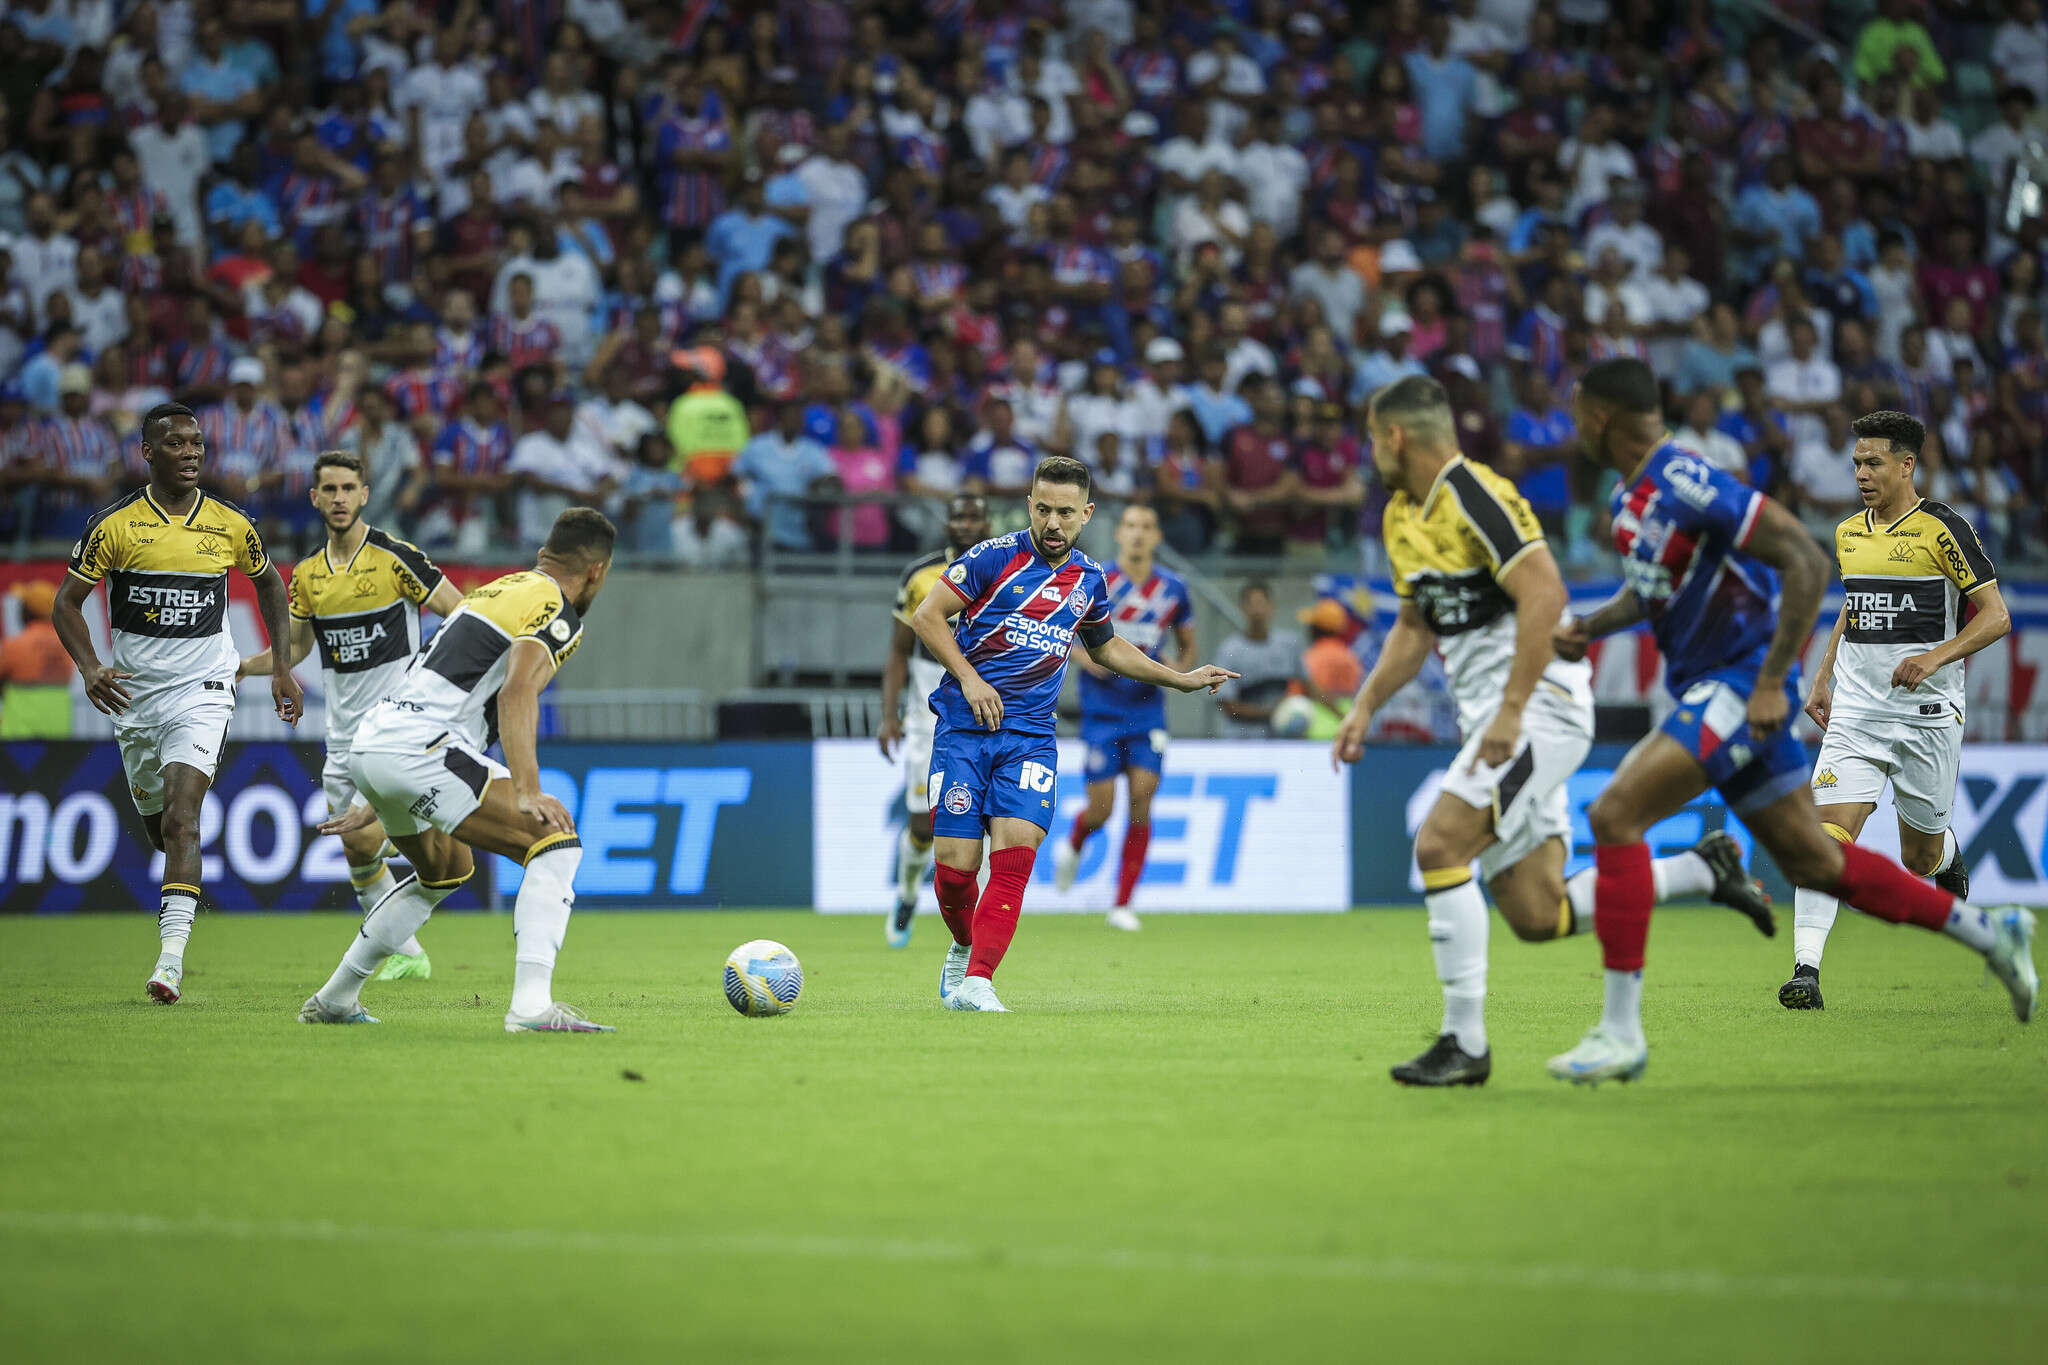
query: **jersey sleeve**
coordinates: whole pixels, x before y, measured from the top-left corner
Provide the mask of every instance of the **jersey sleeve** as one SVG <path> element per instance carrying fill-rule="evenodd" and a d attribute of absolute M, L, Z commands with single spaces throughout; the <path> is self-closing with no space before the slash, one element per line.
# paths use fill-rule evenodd
<path fill-rule="evenodd" d="M 292 618 L 300 620 L 311 620 L 313 613 L 310 601 L 307 569 L 310 559 L 302 559 L 294 568 L 287 582 L 288 611 Z"/>
<path fill-rule="evenodd" d="M 1526 554 L 1546 542 L 1540 525 L 1526 501 L 1517 494 L 1498 492 L 1467 465 L 1461 464 L 1450 469 L 1446 479 L 1449 490 L 1456 496 L 1466 521 L 1496 579 L 1507 572 Z"/>
<path fill-rule="evenodd" d="M 1106 576 L 1097 569 L 1083 580 L 1089 587 L 1090 601 L 1077 623 L 1080 628 L 1107 627 L 1111 618 L 1111 605 Z"/>
<path fill-rule="evenodd" d="M 908 568 L 899 581 L 893 614 L 895 620 L 906 625 L 911 624 L 912 617 L 924 594 L 918 590 L 917 583 L 920 575 L 935 566 L 919 560 Z"/>
<path fill-rule="evenodd" d="M 393 558 L 393 572 L 399 591 L 409 600 L 417 604 L 425 602 L 441 584 L 445 575 L 428 555 L 410 542 L 392 537 L 387 546 Z"/>
<path fill-rule="evenodd" d="M 580 618 L 570 603 L 558 594 L 552 594 L 523 625 L 516 638 L 533 638 L 547 648 L 557 669 L 564 664 L 580 644 L 583 627 Z"/>
<path fill-rule="evenodd" d="M 1966 595 L 1996 581 L 1995 568 L 1984 551 L 1974 526 L 1947 506 L 1928 506 L 1926 510 L 1943 526 L 1934 541 L 1934 556 L 1941 571 Z"/>
<path fill-rule="evenodd" d="M 1724 535 L 1737 550 L 1743 549 L 1759 518 L 1765 499 L 1760 491 L 1694 456 L 1671 460 L 1662 472 L 1664 485 L 1672 496 L 1662 504 L 1672 521 L 1683 530 Z"/>
<path fill-rule="evenodd" d="M 1382 543 L 1387 553 L 1393 588 L 1397 598 L 1406 601 L 1412 598 L 1413 590 L 1408 580 L 1406 546 L 1405 538 L 1400 534 L 1403 514 L 1398 504 L 1390 499 L 1382 513 Z"/>
<path fill-rule="evenodd" d="M 119 524 L 113 517 L 103 514 L 91 520 L 79 541 L 75 544 L 67 566 L 69 573 L 91 584 L 98 584 L 109 571 L 122 567 L 126 543 Z"/>
<path fill-rule="evenodd" d="M 254 521 L 244 516 L 241 541 L 236 557 L 236 563 L 248 577 L 254 578 L 262 574 L 272 566 Z"/>
<path fill-rule="evenodd" d="M 999 578 L 1011 557 L 1012 542 L 1007 537 L 999 540 L 984 541 L 947 567 L 941 579 L 965 602 L 972 603 L 981 597 Z"/>

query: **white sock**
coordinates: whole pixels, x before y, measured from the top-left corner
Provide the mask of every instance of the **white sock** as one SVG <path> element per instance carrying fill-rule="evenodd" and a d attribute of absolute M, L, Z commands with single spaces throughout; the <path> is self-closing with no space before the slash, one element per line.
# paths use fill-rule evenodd
<path fill-rule="evenodd" d="M 372 909 L 329 981 L 317 993 L 322 1006 L 332 1013 L 344 1013 L 356 1007 L 363 983 L 404 943 L 410 940 L 427 920 L 436 906 L 462 883 L 429 887 L 410 875 Z"/>
<path fill-rule="evenodd" d="M 514 904 L 514 925 L 516 941 L 515 978 L 509 1013 L 530 1017 L 545 1012 L 553 1003 L 551 988 L 553 968 L 568 925 L 574 901 L 573 880 L 582 857 L 581 843 L 557 844 L 530 858 Z"/>
<path fill-rule="evenodd" d="M 1594 867 L 1587 867 L 1567 880 L 1566 893 L 1572 916 L 1570 934 L 1577 935 L 1592 932 L 1594 925 L 1594 888 L 1597 872 Z"/>
<path fill-rule="evenodd" d="M 1995 924 L 1986 912 L 1958 900 L 1952 906 L 1947 922 L 1943 927 L 1944 934 L 1988 955 L 1996 946 L 1997 938 Z"/>
<path fill-rule="evenodd" d="M 1424 898 L 1433 953 L 1445 999 L 1443 1031 L 1453 1033 L 1460 1048 L 1477 1057 L 1489 1051 L 1483 1015 L 1487 978 L 1487 946 L 1489 925 L 1485 901 L 1479 884 L 1469 876 L 1457 885 L 1428 892 Z"/>
<path fill-rule="evenodd" d="M 1640 1014 L 1642 990 L 1642 974 L 1640 970 L 1630 971 L 1604 969 L 1604 1000 L 1601 1024 L 1608 1032 L 1627 1043 L 1641 1045 L 1644 1038 Z"/>
<path fill-rule="evenodd" d="M 421 956 L 425 951 L 415 934 L 407 939 L 405 943 L 397 950 L 398 954 L 408 956 Z"/>
<path fill-rule="evenodd" d="M 1944 830 L 1943 841 L 1943 849 L 1939 859 L 1930 876 L 1939 874 L 1949 869 L 1956 861 L 1959 856 L 1959 845 L 1952 829 Z"/>
<path fill-rule="evenodd" d="M 922 881 L 933 857 L 933 843 L 927 839 L 921 846 L 907 825 L 898 836 L 897 867 L 899 896 L 902 900 L 913 901 L 917 898 Z"/>
<path fill-rule="evenodd" d="M 1710 896 L 1715 886 L 1715 878 L 1705 859 L 1695 852 L 1688 850 L 1678 854 L 1654 860 L 1652 865 L 1655 899 L 1661 904 Z"/>
<path fill-rule="evenodd" d="M 165 888 L 161 896 L 159 913 L 160 959 L 181 964 L 197 912 L 197 895 L 184 890 Z"/>
<path fill-rule="evenodd" d="M 1796 887 L 1794 926 L 1795 964 L 1818 968 L 1821 963 L 1825 943 L 1838 914 L 1839 904 L 1837 898 L 1822 891 Z"/>
<path fill-rule="evenodd" d="M 381 856 L 373 864 L 350 865 L 350 880 L 360 907 L 366 917 L 398 884 Z"/>

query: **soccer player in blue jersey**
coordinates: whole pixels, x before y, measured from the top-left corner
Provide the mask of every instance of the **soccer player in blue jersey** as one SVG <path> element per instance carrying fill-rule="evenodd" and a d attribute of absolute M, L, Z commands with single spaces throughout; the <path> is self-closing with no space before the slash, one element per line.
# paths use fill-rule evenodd
<path fill-rule="evenodd" d="M 1037 465 L 1027 495 L 1028 529 L 984 541 L 951 565 L 940 579 L 950 591 L 929 591 L 914 613 L 911 627 L 949 675 L 929 699 L 937 724 L 928 782 L 937 855 L 935 887 L 942 916 L 954 938 L 942 972 L 940 997 L 948 1009 L 1003 1012 L 991 979 L 1014 936 L 1028 879 L 1055 805 L 1054 709 L 1076 639 L 1097 665 L 1133 681 L 1189 692 L 1216 688 L 1237 674 L 1209 664 L 1185 673 L 1168 668 L 1114 633 L 1105 571 L 1073 544 L 1093 513 L 1090 470 L 1074 459 L 1050 456 Z M 990 842 L 988 885 L 976 900 L 985 834 Z"/>
<path fill-rule="evenodd" d="M 1824 833 L 1807 781 L 1808 757 L 1786 722 L 1799 707 L 1797 659 L 1813 628 L 1829 571 L 1826 557 L 1787 509 L 1673 442 L 1664 426 L 1657 379 L 1643 362 L 1620 357 L 1586 369 L 1573 395 L 1573 416 L 1585 458 L 1622 476 L 1611 500 L 1612 538 L 1623 563 L 1625 588 L 1605 605 L 1558 628 L 1557 649 L 1568 660 L 1583 657 L 1590 640 L 1647 620 L 1666 661 L 1666 684 L 1678 702 L 1662 726 L 1632 749 L 1587 813 L 1596 847 L 1595 924 L 1606 967 L 1603 1017 L 1576 1048 L 1550 1060 L 1551 1075 L 1580 1083 L 1639 1077 L 1648 1063 L 1640 1013 L 1641 971 L 1655 885 L 1646 831 L 1713 785 L 1797 886 L 1820 890 L 1876 917 L 1942 932 L 1978 951 L 2009 992 L 2019 1021 L 2031 1019 L 2040 987 L 2031 952 L 2034 916 L 2019 907 L 1987 913 L 1914 876 L 1889 858 Z"/>
<path fill-rule="evenodd" d="M 1087 746 L 1086 770 L 1088 806 L 1073 822 L 1070 838 L 1055 847 L 1055 882 L 1062 892 L 1073 886 L 1085 842 L 1107 822 L 1113 810 L 1117 776 L 1124 776 L 1128 792 L 1127 826 L 1120 857 L 1115 905 L 1106 918 L 1113 928 L 1135 932 L 1141 924 L 1129 904 L 1144 867 L 1150 832 L 1150 809 L 1168 740 L 1164 700 L 1160 687 L 1120 678 L 1084 656 L 1080 660 L 1081 737 Z M 1181 670 L 1194 667 L 1196 645 L 1191 601 L 1185 581 L 1153 560 L 1162 535 L 1156 510 L 1135 502 L 1124 509 L 1115 532 L 1119 561 L 1104 566 L 1112 629 L 1152 659 L 1161 660 L 1170 642 Z"/>

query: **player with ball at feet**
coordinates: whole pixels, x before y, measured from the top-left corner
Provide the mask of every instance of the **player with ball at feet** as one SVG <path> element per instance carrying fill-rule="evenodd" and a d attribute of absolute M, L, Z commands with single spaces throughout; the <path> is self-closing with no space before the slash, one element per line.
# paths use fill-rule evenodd
<path fill-rule="evenodd" d="M 1512 483 L 1461 455 L 1446 391 L 1435 379 L 1414 375 L 1378 391 L 1367 414 L 1375 463 L 1391 495 L 1384 514 L 1384 539 L 1401 605 L 1396 624 L 1335 738 L 1333 764 L 1358 761 L 1375 711 L 1416 676 L 1434 646 L 1441 645 L 1465 741 L 1416 837 L 1415 855 L 1424 885 L 1429 931 L 1444 996 L 1443 1027 L 1430 1049 L 1390 1070 L 1398 1084 L 1433 1087 L 1483 1084 L 1491 1073 L 1491 1055 L 1484 1022 L 1488 943 L 1487 904 L 1469 868 L 1475 858 L 1503 916 L 1524 941 L 1544 941 L 1584 933 L 1593 926 L 1593 869 L 1564 878 L 1571 831 L 1565 785 L 1591 749 L 1594 716 L 1588 665 L 1555 658 L 1552 639 L 1569 599 L 1537 520 Z M 1745 872 L 1734 840 L 1718 832 L 1654 866 L 1660 898 L 1711 896 L 1745 914 L 1767 935 L 1775 931 L 1767 899 Z"/>
<path fill-rule="evenodd" d="M 1239 675 L 1209 664 L 1184 673 L 1155 661 L 1113 631 L 1105 571 L 1074 544 L 1093 512 L 1090 470 L 1073 458 L 1049 457 L 1038 464 L 1027 497 L 1028 529 L 977 544 L 941 575 L 947 591 L 930 590 L 912 616 L 913 631 L 949 674 L 929 700 L 937 722 L 928 783 L 937 855 L 936 892 L 942 916 L 953 936 L 941 978 L 941 999 L 950 1010 L 1002 1012 L 991 980 L 1014 935 L 1036 853 L 1054 813 L 1057 763 L 1053 712 L 1076 639 L 1097 665 L 1131 680 L 1189 692 L 1214 688 Z M 976 900 L 984 833 L 990 841 L 988 886 Z"/>

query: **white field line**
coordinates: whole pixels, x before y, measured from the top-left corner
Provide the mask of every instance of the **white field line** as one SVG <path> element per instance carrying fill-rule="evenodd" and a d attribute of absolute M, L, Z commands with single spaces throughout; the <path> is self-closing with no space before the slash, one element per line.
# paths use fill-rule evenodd
<path fill-rule="evenodd" d="M 1159 1250 L 1074 1247 L 1010 1247 L 930 1240 L 817 1235 L 660 1233 L 536 1228 L 428 1228 L 295 1220 L 241 1220 L 198 1214 L 181 1218 L 88 1211 L 0 1210 L 0 1233 L 457 1249 L 518 1254 L 576 1252 L 667 1257 L 698 1255 L 1027 1268 L 1076 1273 L 1131 1272 L 1241 1279 L 1275 1279 L 1467 1289 L 1583 1290 L 1619 1294 L 1739 1300 L 1845 1301 L 2041 1309 L 2048 1301 L 2048 1284 L 1843 1274 L 1753 1274 L 1704 1269 L 1555 1264 L 1533 1265 L 1335 1255 L 1224 1255 Z"/>

